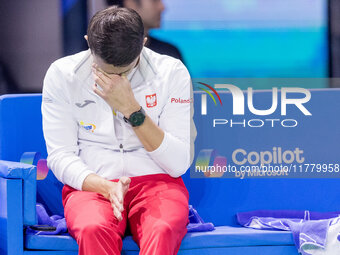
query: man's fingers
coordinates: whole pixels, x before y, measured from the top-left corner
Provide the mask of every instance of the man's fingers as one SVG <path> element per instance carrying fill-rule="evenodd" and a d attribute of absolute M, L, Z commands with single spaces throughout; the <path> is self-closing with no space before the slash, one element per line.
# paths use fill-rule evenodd
<path fill-rule="evenodd" d="M 122 184 L 126 185 L 130 183 L 131 181 L 132 180 L 128 177 L 124 176 L 122 177 L 118 180 L 122 182 Z"/>
<path fill-rule="evenodd" d="M 119 203 L 123 204 L 124 195 L 121 188 L 118 188 L 117 192 L 116 190 L 116 195 Z"/>
<path fill-rule="evenodd" d="M 98 88 L 96 84 L 95 83 L 92 87 L 93 91 L 99 96 L 103 98 L 105 98 L 105 94 L 99 89 Z"/>
<path fill-rule="evenodd" d="M 116 81 L 117 83 L 117 79 L 121 78 L 121 76 L 116 74 L 109 74 L 104 71 L 97 66 L 98 65 L 93 65 L 92 69 L 93 73 L 94 74 L 98 76 L 102 81 L 108 84 L 112 83 L 112 81 Z"/>
<path fill-rule="evenodd" d="M 94 71 L 99 72 L 106 76 L 106 77 L 110 78 L 110 75 L 104 71 L 99 67 L 98 66 L 97 64 L 93 64 L 92 69 L 94 69 Z"/>
<path fill-rule="evenodd" d="M 113 213 L 116 218 L 120 221 L 122 220 L 122 213 L 121 213 L 123 210 L 123 206 L 119 204 L 116 197 L 111 195 L 110 193 L 109 199 L 111 203 L 111 207 L 113 208 Z"/>
<path fill-rule="evenodd" d="M 96 84 L 100 85 L 103 89 L 103 90 L 107 90 L 109 87 L 108 83 L 111 81 L 107 81 L 102 78 L 104 77 L 102 77 L 98 74 L 94 72 L 93 73 L 93 78 Z"/>
<path fill-rule="evenodd" d="M 111 77 L 107 74 L 106 73 L 99 70 L 95 68 L 92 68 L 92 70 L 95 76 L 96 74 L 103 82 L 108 83 L 111 81 Z"/>
<path fill-rule="evenodd" d="M 115 205 L 114 203 L 113 206 L 113 212 L 115 217 L 120 221 L 122 220 L 122 214 L 121 213 Z"/>
<path fill-rule="evenodd" d="M 111 195 L 111 202 L 115 204 L 114 205 L 118 208 L 117 209 L 122 212 L 124 209 L 123 204 L 118 201 L 117 197 L 113 195 L 112 197 Z"/>
<path fill-rule="evenodd" d="M 114 81 L 114 83 L 119 81 L 119 79 L 123 78 L 127 79 L 127 75 L 125 74 L 120 75 L 118 74 L 109 74 L 104 71 L 95 64 L 93 64 L 92 69 L 93 73 L 95 74 L 101 79 L 105 82 L 109 84 L 110 81 Z"/>
<path fill-rule="evenodd" d="M 119 202 L 123 204 L 125 194 L 127 191 L 129 187 L 129 185 L 131 181 L 131 179 L 127 177 L 121 177 L 118 182 L 118 185 L 116 193 L 117 197 Z"/>

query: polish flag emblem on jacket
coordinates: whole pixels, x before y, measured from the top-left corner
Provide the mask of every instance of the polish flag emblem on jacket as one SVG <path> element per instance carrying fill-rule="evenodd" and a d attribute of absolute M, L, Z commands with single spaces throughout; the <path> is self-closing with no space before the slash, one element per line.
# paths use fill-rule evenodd
<path fill-rule="evenodd" d="M 153 107 L 157 105 L 157 100 L 156 93 L 151 95 L 146 95 L 146 106 L 149 108 Z"/>

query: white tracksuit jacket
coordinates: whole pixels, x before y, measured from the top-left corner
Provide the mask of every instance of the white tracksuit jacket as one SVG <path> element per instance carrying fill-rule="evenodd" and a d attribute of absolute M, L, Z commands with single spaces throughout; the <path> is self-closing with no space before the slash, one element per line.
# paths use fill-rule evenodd
<path fill-rule="evenodd" d="M 192 105 L 193 101 L 191 80 L 187 70 L 181 61 L 165 55 L 161 55 L 144 47 L 138 66 L 128 76 L 136 99 L 148 115 L 165 133 L 164 139 L 159 147 L 151 152 L 147 152 L 129 124 L 124 122 L 123 116 L 119 111 L 115 117 L 110 107 L 104 100 L 93 92 L 92 87 L 94 82 L 91 70 L 92 58 L 90 50 L 62 58 L 54 62 L 47 71 L 44 81 L 42 105 L 43 125 L 43 130 L 48 152 L 47 164 L 59 181 L 81 191 L 84 179 L 91 173 L 95 173 L 109 180 L 125 176 L 136 176 L 160 173 L 167 173 L 173 177 L 177 177 L 185 173 L 193 159 L 194 140 L 196 136 L 196 130 L 192 120 L 193 112 Z"/>

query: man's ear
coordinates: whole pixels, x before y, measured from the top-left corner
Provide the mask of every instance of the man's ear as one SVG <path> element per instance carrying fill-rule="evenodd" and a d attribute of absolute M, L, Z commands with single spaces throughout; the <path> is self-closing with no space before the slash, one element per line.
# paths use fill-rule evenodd
<path fill-rule="evenodd" d="M 86 41 L 89 48 L 88 37 L 87 35 L 84 35 L 84 38 Z"/>
<path fill-rule="evenodd" d="M 144 47 L 148 39 L 147 37 L 144 37 L 143 44 Z"/>

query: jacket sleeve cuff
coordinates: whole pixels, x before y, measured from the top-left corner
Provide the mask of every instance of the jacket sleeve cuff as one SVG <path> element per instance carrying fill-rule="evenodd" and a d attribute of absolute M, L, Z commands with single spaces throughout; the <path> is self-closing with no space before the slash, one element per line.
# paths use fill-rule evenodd
<path fill-rule="evenodd" d="M 82 191 L 82 186 L 85 179 L 88 175 L 94 173 L 94 172 L 90 170 L 86 170 L 82 172 L 81 173 L 76 180 L 76 181 L 73 185 L 72 182 L 70 186 L 75 186 L 72 188 L 74 188 L 78 190 Z"/>
<path fill-rule="evenodd" d="M 168 140 L 169 140 L 167 132 L 164 132 L 164 137 L 162 142 L 158 148 L 155 150 L 147 153 L 151 156 L 151 157 L 156 159 L 157 158 L 165 152 L 168 146 Z"/>
<path fill-rule="evenodd" d="M 150 157 L 172 177 L 177 177 L 185 173 L 185 172 L 189 166 L 189 155 L 190 153 L 188 145 L 184 142 L 174 137 L 166 131 L 163 140 L 160 146 L 155 150 L 151 152 L 148 152 Z"/>

